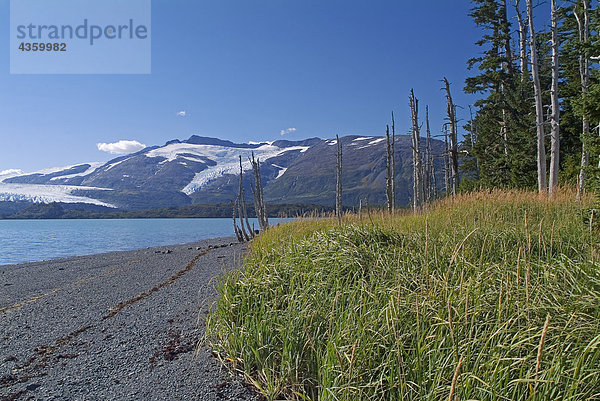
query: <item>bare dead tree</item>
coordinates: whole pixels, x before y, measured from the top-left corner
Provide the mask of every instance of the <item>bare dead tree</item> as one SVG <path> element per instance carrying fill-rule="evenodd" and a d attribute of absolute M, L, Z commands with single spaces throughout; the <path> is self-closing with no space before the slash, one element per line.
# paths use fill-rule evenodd
<path fill-rule="evenodd" d="M 560 118 L 559 97 L 558 93 L 559 85 L 559 65 L 557 15 L 556 0 L 551 0 L 551 24 L 552 46 L 552 76 L 551 99 L 551 105 L 552 109 L 550 121 L 551 121 L 551 156 L 549 178 L 549 196 L 552 197 L 555 188 L 558 184 L 559 162 L 560 140 Z"/>
<path fill-rule="evenodd" d="M 245 241 L 249 241 L 253 232 L 250 228 L 249 224 L 247 220 L 247 213 L 246 216 L 246 222 L 250 233 L 249 235 L 244 226 L 244 219 L 245 199 L 243 187 L 243 172 L 242 165 L 241 156 L 239 156 L 240 166 L 240 176 L 238 194 L 238 199 L 237 203 L 238 207 L 238 211 L 240 222 L 241 232 L 243 237 Z"/>
<path fill-rule="evenodd" d="M 262 183 L 260 169 L 260 163 L 259 159 L 255 159 L 253 151 L 252 153 L 252 159 L 250 160 L 252 165 L 255 183 L 255 187 L 252 187 L 255 209 L 256 214 L 260 230 L 262 232 L 268 229 L 269 225 L 268 220 L 268 216 L 265 203 Z"/>
<path fill-rule="evenodd" d="M 240 201 L 240 197 L 238 194 L 238 199 L 236 200 L 236 204 L 238 211 L 238 215 L 240 222 L 240 231 L 242 239 L 242 242 L 246 242 L 250 240 L 249 236 L 244 227 L 243 218 L 243 212 L 242 207 Z"/>
<path fill-rule="evenodd" d="M 336 217 L 341 220 L 342 214 L 342 148 L 340 140 L 338 135 L 336 135 L 337 146 L 336 165 Z"/>
<path fill-rule="evenodd" d="M 471 141 L 470 142 L 470 151 L 474 156 L 474 149 L 475 145 L 477 142 L 477 131 L 473 117 L 473 114 L 472 109 L 470 104 L 469 106 L 470 119 L 469 122 L 469 129 Z M 479 169 L 479 163 L 476 157 L 474 159 L 476 176 L 479 177 L 480 174 Z"/>
<path fill-rule="evenodd" d="M 527 63 L 527 34 L 526 30 L 527 30 L 526 24 L 523 17 L 520 5 L 520 0 L 515 0 L 515 10 L 517 18 L 518 23 L 520 59 L 521 80 L 524 81 L 527 79 L 528 72 Z"/>
<path fill-rule="evenodd" d="M 513 66 L 512 62 L 513 58 L 511 47 L 511 39 L 510 26 L 508 20 L 506 0 L 501 0 L 500 3 L 499 16 L 501 24 L 502 35 L 504 40 L 503 46 L 504 60 L 502 63 L 502 68 L 507 75 L 508 76 L 512 76 L 513 72 Z M 502 111 L 501 134 L 502 135 L 505 154 L 508 154 L 508 140 L 510 133 L 509 134 L 508 113 L 506 108 L 503 104 Z M 505 84 L 501 82 L 500 89 L 503 97 L 506 97 L 506 91 Z"/>
<path fill-rule="evenodd" d="M 580 41 L 584 46 L 579 56 L 579 68 L 581 84 L 581 96 L 585 97 L 587 93 L 589 85 L 589 57 L 586 45 L 589 40 L 589 0 L 582 0 L 583 5 L 583 9 L 582 13 L 576 9 L 574 13 L 577 21 Z M 580 171 L 578 179 L 577 194 L 578 198 L 584 195 L 585 190 L 586 170 L 589 163 L 589 158 L 588 151 L 585 144 L 586 140 L 590 133 L 590 123 L 585 113 L 582 119 L 582 154 Z"/>
<path fill-rule="evenodd" d="M 359 216 L 359 220 L 362 220 L 362 199 L 359 199 L 359 208 L 358 212 Z"/>
<path fill-rule="evenodd" d="M 392 203 L 392 212 L 394 212 L 396 205 L 396 186 L 395 179 L 396 175 L 395 152 L 395 122 L 393 110 L 391 114 L 392 122 L 392 135 L 391 152 L 392 168 L 391 181 Z"/>
<path fill-rule="evenodd" d="M 251 226 L 249 222 L 247 210 L 247 207 L 245 195 L 245 190 L 244 192 L 242 188 L 242 208 L 244 219 L 250 238 L 252 238 L 255 236 L 255 232 L 253 228 Z M 242 161 L 241 154 L 239 158 L 240 162 L 240 170 L 242 173 Z"/>
<path fill-rule="evenodd" d="M 426 187 L 427 183 L 425 177 L 426 164 L 427 162 L 426 157 L 424 152 L 420 151 L 419 154 L 421 159 L 420 162 L 420 169 L 419 173 L 420 177 L 420 185 L 421 203 L 422 207 L 427 202 L 426 195 Z"/>
<path fill-rule="evenodd" d="M 531 66 L 531 71 L 534 87 L 534 91 L 536 115 L 537 149 L 537 162 L 538 184 L 538 190 L 540 194 L 544 193 L 547 189 L 546 176 L 546 161 L 544 137 L 544 130 L 543 109 L 541 89 L 539 74 L 539 68 L 537 54 L 536 32 L 533 22 L 533 9 L 532 0 L 526 0 L 527 6 L 527 15 L 529 28 L 530 40 Z"/>
<path fill-rule="evenodd" d="M 247 210 L 247 206 L 245 200 L 244 200 L 242 204 L 242 208 L 244 220 L 246 224 L 247 229 L 249 234 L 250 239 L 251 239 L 255 236 L 255 232 L 253 228 L 251 226 L 249 222 Z"/>
<path fill-rule="evenodd" d="M 448 196 L 450 189 L 450 151 L 448 137 L 448 124 L 443 124 L 444 136 L 445 147 L 444 158 L 444 164 L 445 182 L 445 186 L 446 196 Z"/>
<path fill-rule="evenodd" d="M 236 216 L 237 202 L 231 201 L 232 209 L 232 214 L 234 230 L 238 242 L 244 242 L 244 238 L 238 226 L 236 221 L 237 217 Z"/>
<path fill-rule="evenodd" d="M 242 208 L 240 199 L 241 199 L 240 195 L 238 193 L 238 198 L 236 202 L 236 203 L 238 210 L 238 215 L 240 222 L 240 228 L 241 234 L 243 241 L 241 242 L 246 242 L 250 240 L 250 238 L 244 227 L 243 216 L 243 208 Z"/>
<path fill-rule="evenodd" d="M 431 137 L 429 119 L 428 106 L 426 106 L 426 145 L 425 164 L 425 168 L 424 179 L 425 183 L 424 188 L 425 188 L 424 195 L 426 204 L 427 203 L 432 201 L 435 189 L 432 184 L 433 182 L 433 158 L 431 146 Z"/>
<path fill-rule="evenodd" d="M 456 195 L 459 183 L 457 137 L 457 127 L 456 108 L 453 102 L 450 90 L 450 85 L 447 79 L 444 77 L 444 82 L 446 91 L 447 103 L 447 116 L 448 114 L 450 132 L 449 133 L 449 143 L 450 175 L 450 182 L 452 194 L 454 196 Z"/>
<path fill-rule="evenodd" d="M 422 206 L 422 181 L 421 177 L 422 171 L 421 165 L 420 144 L 420 129 L 418 121 L 418 99 L 415 98 L 413 89 L 411 89 L 409 100 L 410 110 L 411 110 L 412 130 L 412 140 L 413 162 L 413 208 L 415 211 Z"/>
<path fill-rule="evenodd" d="M 389 125 L 386 125 L 386 192 L 387 208 L 390 213 L 393 211 L 393 197 L 392 180 L 393 182 L 392 173 L 392 143 L 390 138 L 390 134 Z"/>
<path fill-rule="evenodd" d="M 432 182 L 432 200 L 433 200 L 437 199 L 438 193 L 437 188 L 437 181 L 434 166 L 434 159 L 432 154 L 431 162 Z"/>

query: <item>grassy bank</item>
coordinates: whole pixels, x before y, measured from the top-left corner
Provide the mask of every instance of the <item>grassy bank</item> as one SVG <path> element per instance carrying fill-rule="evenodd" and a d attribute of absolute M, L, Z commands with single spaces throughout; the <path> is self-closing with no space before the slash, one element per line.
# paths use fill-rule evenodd
<path fill-rule="evenodd" d="M 335 220 L 303 221 L 274 228 L 255 240 L 244 271 L 230 275 L 220 284 L 221 297 L 208 319 L 208 336 L 218 354 L 234 368 L 243 372 L 271 399 L 334 400 L 600 400 L 600 270 L 597 226 L 587 220 L 591 199 L 575 203 L 573 193 L 562 194 L 554 200 L 539 200 L 536 195 L 522 192 L 497 192 L 458 197 L 455 201 L 442 201 L 421 215 L 388 216 L 383 214 L 346 217 L 340 226 Z"/>

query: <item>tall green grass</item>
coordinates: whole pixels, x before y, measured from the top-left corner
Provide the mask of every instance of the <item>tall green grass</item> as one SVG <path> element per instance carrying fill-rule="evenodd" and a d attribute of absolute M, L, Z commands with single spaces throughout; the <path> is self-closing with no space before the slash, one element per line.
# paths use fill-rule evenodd
<path fill-rule="evenodd" d="M 597 256 L 599 235 L 592 223 L 586 223 L 591 199 L 575 202 L 571 193 L 565 193 L 552 200 L 540 200 L 537 195 L 520 192 L 496 192 L 488 194 L 472 194 L 441 202 L 419 215 L 392 216 L 384 214 L 347 215 L 341 225 L 334 220 L 300 221 L 275 228 L 255 239 L 243 271 L 228 275 L 219 285 L 221 296 L 209 316 L 207 335 L 214 349 L 229 366 L 244 373 L 269 399 L 337 400 L 600 400 L 600 267 Z"/>

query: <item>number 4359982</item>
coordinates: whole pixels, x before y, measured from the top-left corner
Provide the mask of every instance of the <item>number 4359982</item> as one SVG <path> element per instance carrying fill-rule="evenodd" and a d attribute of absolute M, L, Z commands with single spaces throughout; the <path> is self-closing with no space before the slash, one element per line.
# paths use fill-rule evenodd
<path fill-rule="evenodd" d="M 19 45 L 18 49 L 22 51 L 59 51 L 63 52 L 66 51 L 66 43 L 33 43 L 23 42 Z"/>

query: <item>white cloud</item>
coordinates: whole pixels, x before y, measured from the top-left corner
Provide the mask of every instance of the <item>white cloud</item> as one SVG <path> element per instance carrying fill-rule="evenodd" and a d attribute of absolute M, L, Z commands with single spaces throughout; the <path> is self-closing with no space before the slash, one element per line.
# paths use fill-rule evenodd
<path fill-rule="evenodd" d="M 114 154 L 127 154 L 135 152 L 143 149 L 147 146 L 135 140 L 121 140 L 114 143 L 98 143 L 97 146 L 100 151 L 102 151 Z"/>
<path fill-rule="evenodd" d="M 288 128 L 280 131 L 281 136 L 283 136 L 289 133 L 295 132 L 298 129 L 294 128 Z"/>
<path fill-rule="evenodd" d="M 181 117 L 185 117 L 187 114 L 188 113 L 184 110 L 177 112 L 177 116 Z"/>
<path fill-rule="evenodd" d="M 0 176 L 7 175 L 18 175 L 23 174 L 23 171 L 19 169 L 9 169 L 1 171 L 0 172 Z"/>

